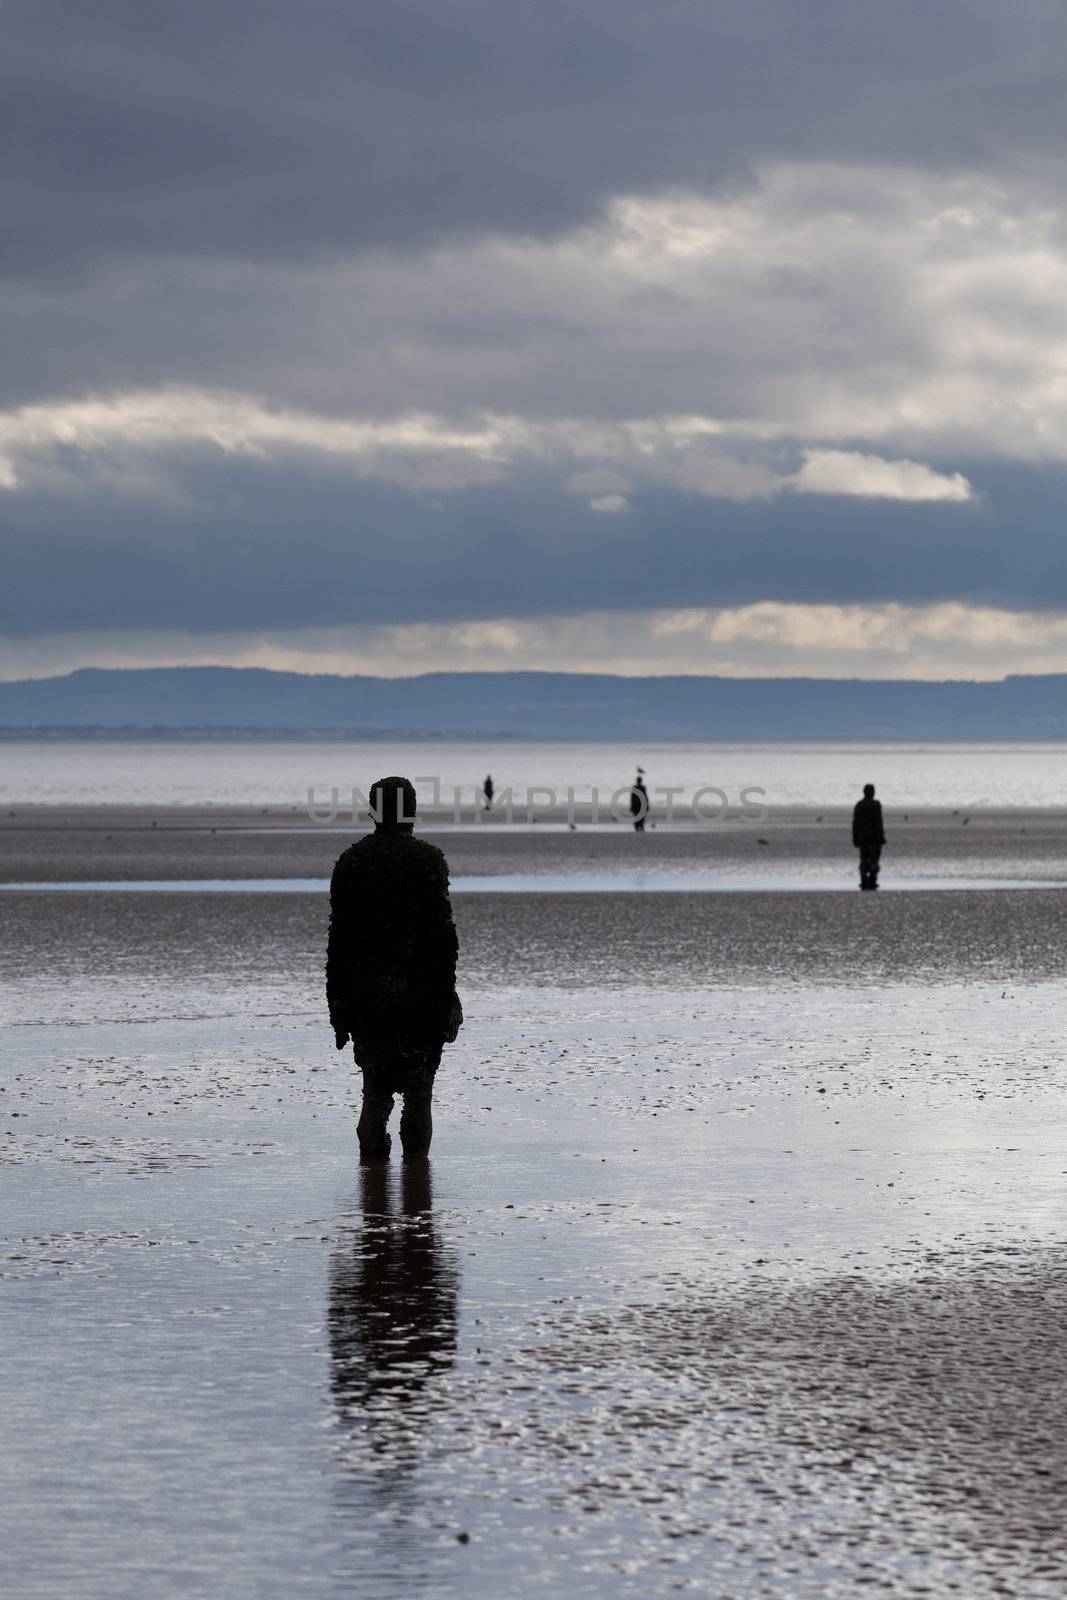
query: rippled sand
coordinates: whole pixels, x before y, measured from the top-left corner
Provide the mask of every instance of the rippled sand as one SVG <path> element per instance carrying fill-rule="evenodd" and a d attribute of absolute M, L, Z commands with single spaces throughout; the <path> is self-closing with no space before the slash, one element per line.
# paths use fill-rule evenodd
<path fill-rule="evenodd" d="M 324 908 L 317 896 L 23 895 L 3 899 L 0 1290 L 6 1359 L 0 1368 L 0 1580 L 12 1595 L 447 1596 L 623 1595 L 1060 1597 L 1065 1590 L 1064 1079 L 1061 949 L 1067 890 L 905 896 L 468 896 L 459 904 L 468 1023 L 441 1070 L 432 1167 L 358 1169 L 353 1064 L 333 1050 L 319 997 Z"/>

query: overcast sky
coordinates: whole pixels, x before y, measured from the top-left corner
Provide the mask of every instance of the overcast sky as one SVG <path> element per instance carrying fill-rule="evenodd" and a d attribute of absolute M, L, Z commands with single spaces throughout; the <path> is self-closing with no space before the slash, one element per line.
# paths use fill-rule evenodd
<path fill-rule="evenodd" d="M 456 667 L 980 677 L 1067 667 L 1067 8 L 1053 0 L 543 0 L 522 7 L 495 0 L 4 0 L 0 8 L 0 176 L 5 224 L 0 264 L 0 677 L 35 675 L 80 665 L 210 661 L 341 671 L 405 672 Z"/>

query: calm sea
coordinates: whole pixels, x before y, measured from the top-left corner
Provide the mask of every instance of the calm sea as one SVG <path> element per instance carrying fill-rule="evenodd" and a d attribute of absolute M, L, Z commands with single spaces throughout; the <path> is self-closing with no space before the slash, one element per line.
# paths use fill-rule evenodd
<path fill-rule="evenodd" d="M 888 807 L 1061 807 L 1067 802 L 1067 744 L 918 745 L 661 743 L 475 742 L 42 741 L 0 743 L 0 803 L 271 806 L 306 810 L 309 789 L 322 804 L 336 787 L 345 805 L 354 787 L 365 791 L 376 776 L 397 772 L 421 779 L 420 798 L 429 803 L 434 778 L 447 805 L 458 787 L 469 802 L 489 771 L 499 792 L 510 786 L 521 804 L 531 789 L 552 790 L 565 805 L 569 786 L 578 801 L 589 799 L 594 785 L 605 799 L 631 781 L 636 763 L 643 765 L 650 794 L 659 786 L 679 786 L 688 795 L 705 785 L 717 786 L 736 804 L 743 789 L 762 788 L 766 805 L 850 805 L 864 782 L 872 781 Z"/>

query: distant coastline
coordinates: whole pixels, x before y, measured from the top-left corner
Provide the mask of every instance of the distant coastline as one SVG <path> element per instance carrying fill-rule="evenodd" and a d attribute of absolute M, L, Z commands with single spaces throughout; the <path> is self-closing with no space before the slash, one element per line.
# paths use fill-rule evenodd
<path fill-rule="evenodd" d="M 254 668 L 185 667 L 130 669 L 83 669 L 65 676 L 0 683 L 0 740 L 342 740 L 655 742 L 684 740 L 700 742 L 1054 742 L 1067 740 L 1067 675 L 1011 676 L 994 681 L 893 679 L 731 678 L 695 675 L 644 677 L 542 672 L 437 673 L 401 678 L 299 674 Z"/>

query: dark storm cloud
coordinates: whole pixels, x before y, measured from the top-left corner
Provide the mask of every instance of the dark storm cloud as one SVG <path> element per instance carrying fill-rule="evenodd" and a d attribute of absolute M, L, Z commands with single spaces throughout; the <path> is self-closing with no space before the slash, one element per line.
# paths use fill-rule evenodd
<path fill-rule="evenodd" d="M 0 258 L 0 631 L 297 628 L 778 600 L 1066 606 L 1057 462 L 1067 458 L 1059 347 L 1067 342 L 1067 232 L 1059 207 L 1067 13 L 1059 4 L 994 0 L 593 0 L 506 6 L 499 0 L 183 0 L 4 0 L 0 8 L 0 196 L 6 223 Z M 859 478 L 920 479 L 931 497 L 967 473 L 978 498 L 921 503 L 856 498 Z M 515 424 L 503 447 L 441 443 L 444 434 Z M 436 438 L 421 452 L 396 441 L 415 413 L 430 413 Z M 336 435 L 368 424 L 394 430 L 382 450 Z M 804 473 L 837 495 L 802 495 Z M 708 424 L 679 443 L 676 421 Z"/>
<path fill-rule="evenodd" d="M 151 523 L 125 499 L 87 491 L 77 520 L 68 517 L 69 503 L 43 496 L 9 502 L 9 533 L 26 553 L 0 595 L 0 634 L 121 627 L 271 629 L 377 622 L 436 621 L 594 609 L 741 605 L 760 600 L 854 603 L 965 601 L 1034 609 L 1067 608 L 1067 564 L 1061 538 L 1064 474 L 1014 470 L 975 479 L 993 495 L 973 505 L 906 504 L 815 496 L 739 505 L 647 491 L 628 515 L 602 516 L 532 475 L 446 497 L 435 505 L 391 486 L 353 483 L 345 474 L 217 464 L 196 454 L 184 466 L 201 507 L 157 510 Z"/>
<path fill-rule="evenodd" d="M 480 229 L 540 234 L 571 226 L 616 193 L 679 184 L 710 188 L 766 159 L 852 159 L 996 169 L 1063 153 L 1060 73 L 1067 33 L 1063 7 L 1034 0 L 824 0 L 806 7 L 789 0 L 602 0 L 505 5 L 496 0 L 313 0 L 186 0 L 173 6 L 134 0 L 7 0 L 0 12 L 0 94 L 5 218 L 4 271 L 9 275 L 65 277 L 126 253 L 294 261 L 383 245 L 419 244 Z"/>

